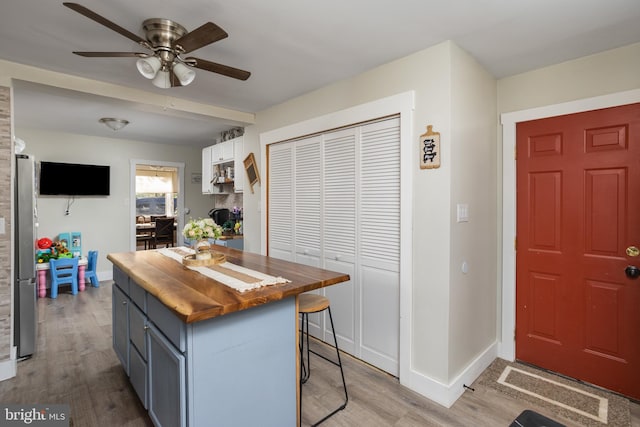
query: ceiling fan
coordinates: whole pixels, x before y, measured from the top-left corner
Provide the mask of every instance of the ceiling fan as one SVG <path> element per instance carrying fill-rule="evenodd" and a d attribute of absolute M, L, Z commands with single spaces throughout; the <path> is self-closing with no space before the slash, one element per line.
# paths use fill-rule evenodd
<path fill-rule="evenodd" d="M 196 68 L 216 73 L 241 80 L 247 80 L 251 73 L 243 70 L 198 58 L 181 56 L 227 37 L 227 33 L 214 23 L 208 22 L 189 33 L 182 25 L 168 19 L 154 18 L 145 20 L 142 25 L 146 39 L 142 38 L 85 7 L 76 3 L 64 2 L 63 5 L 77 12 L 134 41 L 152 52 L 83 52 L 73 51 L 74 54 L 85 57 L 135 57 L 139 58 L 136 64 L 139 72 L 156 86 L 162 88 L 188 85 L 195 79 L 195 71 L 191 68 Z"/>

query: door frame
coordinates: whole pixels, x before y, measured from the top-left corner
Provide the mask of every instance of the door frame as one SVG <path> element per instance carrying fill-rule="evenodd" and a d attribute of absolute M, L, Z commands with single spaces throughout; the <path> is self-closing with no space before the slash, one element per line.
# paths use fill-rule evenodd
<path fill-rule="evenodd" d="M 178 180 L 177 211 L 178 213 L 176 217 L 177 221 L 176 230 L 182 230 L 184 226 L 184 175 L 185 163 L 181 162 L 172 162 L 153 160 L 131 159 L 130 162 L 130 217 L 129 224 L 131 224 L 130 239 L 130 251 L 136 251 L 136 229 L 135 225 L 136 221 L 136 194 L 135 190 L 136 182 L 136 167 L 139 165 L 148 165 L 170 167 L 177 168 Z M 176 245 L 181 246 L 184 240 L 181 232 L 176 232 Z"/>
<path fill-rule="evenodd" d="M 411 366 L 411 344 L 412 298 L 413 244 L 412 235 L 413 213 L 412 197 L 413 191 L 413 166 L 416 162 L 413 138 L 413 114 L 415 107 L 415 91 L 407 91 L 324 115 L 299 122 L 276 129 L 260 133 L 259 138 L 261 159 L 260 174 L 264 180 L 268 181 L 267 146 L 271 144 L 369 121 L 393 115 L 400 114 L 400 161 L 401 165 L 400 176 L 401 187 L 400 218 L 400 276 L 399 371 L 400 383 L 416 390 L 415 384 L 423 379 L 422 375 L 415 372 Z M 261 233 L 261 254 L 267 255 L 267 197 L 267 182 L 261 186 L 259 213 Z"/>
<path fill-rule="evenodd" d="M 515 361 L 516 291 L 516 254 L 515 250 L 516 228 L 516 161 L 515 157 L 516 137 L 516 123 L 532 120 L 564 115 L 640 102 L 640 88 L 601 96 L 501 114 L 502 134 L 502 269 L 500 340 L 498 344 L 498 356 L 509 361 Z"/>

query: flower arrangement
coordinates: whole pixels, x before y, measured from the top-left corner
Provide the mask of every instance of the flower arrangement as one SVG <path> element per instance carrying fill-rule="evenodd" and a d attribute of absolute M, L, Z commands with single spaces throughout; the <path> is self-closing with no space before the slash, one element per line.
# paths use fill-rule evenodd
<path fill-rule="evenodd" d="M 185 226 L 182 233 L 185 238 L 198 241 L 204 239 L 212 238 L 216 239 L 222 235 L 222 228 L 218 225 L 210 218 L 200 218 L 196 220 L 192 219 Z"/>

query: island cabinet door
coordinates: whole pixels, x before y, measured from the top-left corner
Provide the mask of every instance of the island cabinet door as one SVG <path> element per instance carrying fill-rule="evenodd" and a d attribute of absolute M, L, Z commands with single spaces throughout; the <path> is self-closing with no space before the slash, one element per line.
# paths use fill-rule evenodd
<path fill-rule="evenodd" d="M 148 409 L 148 391 L 147 387 L 148 383 L 147 354 L 146 332 L 148 328 L 148 323 L 144 313 L 133 304 L 130 304 L 130 308 L 129 317 L 130 325 L 129 329 L 131 342 L 129 354 L 130 372 L 129 378 L 132 385 L 139 397 L 145 409 Z"/>
<path fill-rule="evenodd" d="M 148 347 L 148 369 L 149 373 L 148 408 L 149 414 L 156 427 L 181 427 L 186 426 L 186 407 L 185 356 L 177 350 L 151 322 L 147 331 Z"/>
<path fill-rule="evenodd" d="M 128 376 L 129 374 L 129 316 L 128 307 L 130 303 L 129 299 L 115 284 L 112 288 L 112 325 L 113 347 L 115 352 L 124 368 Z"/>

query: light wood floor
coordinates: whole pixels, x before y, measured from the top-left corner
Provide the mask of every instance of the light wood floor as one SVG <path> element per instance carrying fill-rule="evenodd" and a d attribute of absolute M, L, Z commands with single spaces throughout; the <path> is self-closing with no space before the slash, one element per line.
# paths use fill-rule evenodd
<path fill-rule="evenodd" d="M 72 425 L 81 427 L 106 426 L 152 426 L 151 421 L 141 405 L 112 349 L 111 318 L 111 282 L 102 282 L 100 288 L 90 288 L 74 297 L 64 292 L 55 300 L 48 298 L 38 300 L 39 322 L 37 355 L 18 363 L 18 376 L 0 383 L 0 403 L 69 403 L 72 414 Z M 399 385 L 398 380 L 346 355 L 342 355 L 349 395 L 347 408 L 326 421 L 323 426 L 409 427 L 416 426 L 507 426 L 525 409 L 532 409 L 553 418 L 549 412 L 505 396 L 495 391 L 475 386 L 475 392 L 467 391 L 449 410 Z M 338 368 L 312 355 L 312 375 L 308 383 L 303 386 L 303 426 L 316 421 L 339 404 L 341 384 Z M 640 405 L 632 404 L 632 427 L 640 427 Z M 322 351 L 327 350 L 323 344 L 311 343 Z M 576 425 L 554 417 L 568 426 Z"/>

